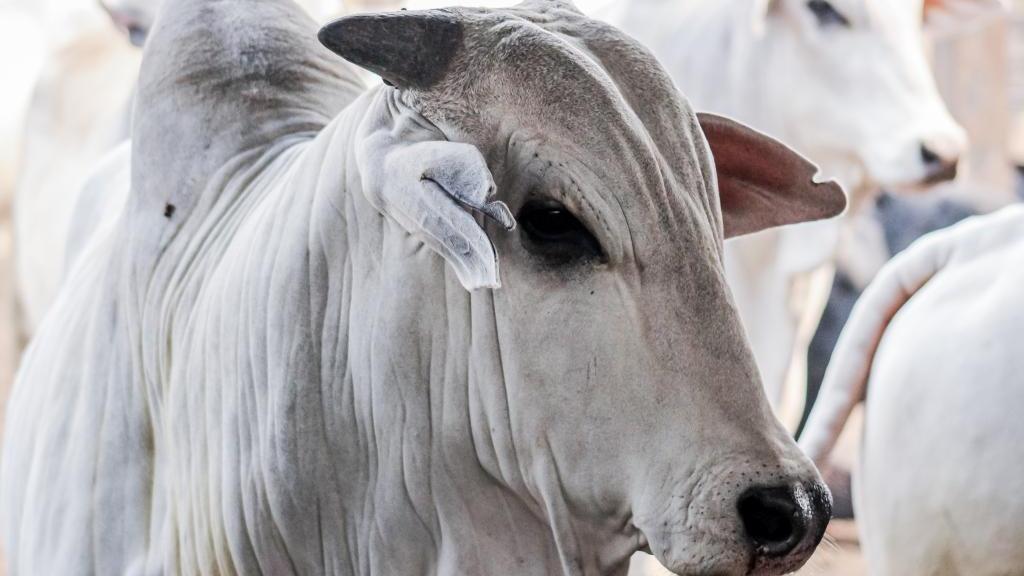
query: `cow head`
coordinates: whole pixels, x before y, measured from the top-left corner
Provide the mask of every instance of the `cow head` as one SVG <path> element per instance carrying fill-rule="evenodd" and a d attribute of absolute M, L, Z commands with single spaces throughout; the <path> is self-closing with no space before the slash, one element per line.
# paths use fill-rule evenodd
<path fill-rule="evenodd" d="M 815 167 L 779 143 L 725 118 L 695 114 L 648 51 L 615 29 L 584 17 L 571 6 L 552 0 L 502 10 L 458 9 L 359 15 L 340 19 L 321 30 L 321 41 L 336 53 L 380 75 L 388 83 L 356 135 L 362 186 L 372 205 L 445 258 L 468 289 L 498 285 L 495 253 L 500 254 L 502 288 L 444 297 L 450 346 L 464 345 L 467 365 L 468 405 L 474 460 L 549 525 L 566 574 L 605 572 L 622 565 L 633 551 L 648 547 L 666 566 L 680 574 L 780 574 L 798 568 L 814 550 L 829 516 L 829 497 L 816 472 L 772 415 L 722 273 L 722 238 L 771 226 L 836 215 L 846 203 L 836 184 L 814 184 Z M 399 326 L 386 342 L 392 348 L 410 340 L 408 320 L 374 320 L 377 332 Z M 451 335 L 467 312 L 471 319 L 467 337 Z M 408 296 L 422 302 L 422 290 L 410 289 Z"/>
<path fill-rule="evenodd" d="M 968 6 L 992 5 L 992 0 L 784 0 L 760 0 L 756 3 L 754 29 L 759 39 L 749 47 L 757 54 L 751 58 L 762 72 L 759 97 L 777 113 L 777 133 L 798 148 L 854 186 L 860 183 L 905 189 L 953 178 L 966 143 L 964 132 L 951 117 L 940 98 L 926 59 L 923 23 L 953 2 Z"/>

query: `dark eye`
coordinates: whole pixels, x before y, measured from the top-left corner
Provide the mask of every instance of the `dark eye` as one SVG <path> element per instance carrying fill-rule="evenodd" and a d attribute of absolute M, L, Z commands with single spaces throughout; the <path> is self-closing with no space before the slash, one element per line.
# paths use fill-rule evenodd
<path fill-rule="evenodd" d="M 825 27 L 837 26 L 844 27 L 850 27 L 850 21 L 842 14 L 829 2 L 825 0 L 808 0 L 807 6 L 817 19 L 820 26 Z"/>
<path fill-rule="evenodd" d="M 581 222 L 562 205 L 551 201 L 530 201 L 520 210 L 517 220 L 521 228 L 524 240 L 524 246 L 530 251 L 556 263 L 563 263 L 585 258 L 602 258 L 602 252 L 599 243 Z"/>

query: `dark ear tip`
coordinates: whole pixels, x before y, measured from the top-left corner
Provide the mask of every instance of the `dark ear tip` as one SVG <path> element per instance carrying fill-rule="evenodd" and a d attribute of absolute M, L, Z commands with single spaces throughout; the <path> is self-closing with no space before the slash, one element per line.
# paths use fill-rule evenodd
<path fill-rule="evenodd" d="M 318 41 L 325 47 L 340 56 L 345 57 L 346 48 L 340 40 L 344 37 L 343 27 L 348 16 L 331 21 L 322 26 L 318 32 L 317 37 Z"/>
<path fill-rule="evenodd" d="M 840 185 L 835 180 L 829 180 L 816 185 L 817 191 L 821 194 L 822 200 L 821 204 L 823 213 L 822 218 L 829 218 L 837 216 L 841 214 L 846 210 L 848 202 L 846 194 Z"/>
<path fill-rule="evenodd" d="M 352 63 L 378 75 L 391 84 L 403 88 L 427 89 L 443 77 L 462 42 L 462 25 L 454 13 L 444 10 L 425 10 L 358 14 L 342 17 L 323 26 L 318 33 L 318 40 L 328 49 Z"/>
<path fill-rule="evenodd" d="M 317 38 L 320 43 L 325 47 L 333 51 L 334 51 L 331 45 L 330 46 L 331 38 L 328 29 L 333 23 L 333 21 L 321 27 L 317 34 Z"/>

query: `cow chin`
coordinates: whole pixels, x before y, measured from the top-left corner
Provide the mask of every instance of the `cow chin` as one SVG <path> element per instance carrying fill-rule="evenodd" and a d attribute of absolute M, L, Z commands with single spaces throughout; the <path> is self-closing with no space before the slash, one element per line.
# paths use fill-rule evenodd
<path fill-rule="evenodd" d="M 675 534 L 668 537 L 669 541 L 660 546 L 652 543 L 647 550 L 655 556 L 661 564 L 673 573 L 682 576 L 778 576 L 791 573 L 803 566 L 813 553 L 815 548 L 812 544 L 785 557 L 773 559 L 757 558 L 740 539 L 733 537 L 719 539 L 708 537 L 691 540 L 680 534 Z"/>
<path fill-rule="evenodd" d="M 687 576 L 705 575 L 740 576 L 750 574 L 755 561 L 753 551 L 745 539 L 743 527 L 734 511 L 735 501 L 726 495 L 733 491 L 732 480 L 724 478 L 722 488 L 707 490 L 714 482 L 698 482 L 690 497 L 677 492 L 658 502 L 651 501 L 650 514 L 638 514 L 634 519 L 634 523 L 643 535 L 647 545 L 645 550 L 655 556 L 660 563 L 675 574 Z"/>
<path fill-rule="evenodd" d="M 661 564 L 673 573 L 683 576 L 703 576 L 707 575 L 726 576 L 743 576 L 753 573 L 754 565 L 753 555 L 739 537 L 728 534 L 697 534 L 692 531 L 673 532 L 669 526 L 653 535 L 648 548 Z"/>

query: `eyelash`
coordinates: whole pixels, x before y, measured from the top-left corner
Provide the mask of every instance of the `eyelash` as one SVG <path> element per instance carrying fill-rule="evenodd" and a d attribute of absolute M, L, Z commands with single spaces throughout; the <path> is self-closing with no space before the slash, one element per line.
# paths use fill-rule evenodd
<path fill-rule="evenodd" d="M 529 251 L 555 264 L 562 264 L 589 258 L 603 259 L 604 255 L 599 243 L 585 226 L 563 205 L 551 202 L 533 201 L 527 203 L 517 216 L 526 246 Z"/>

